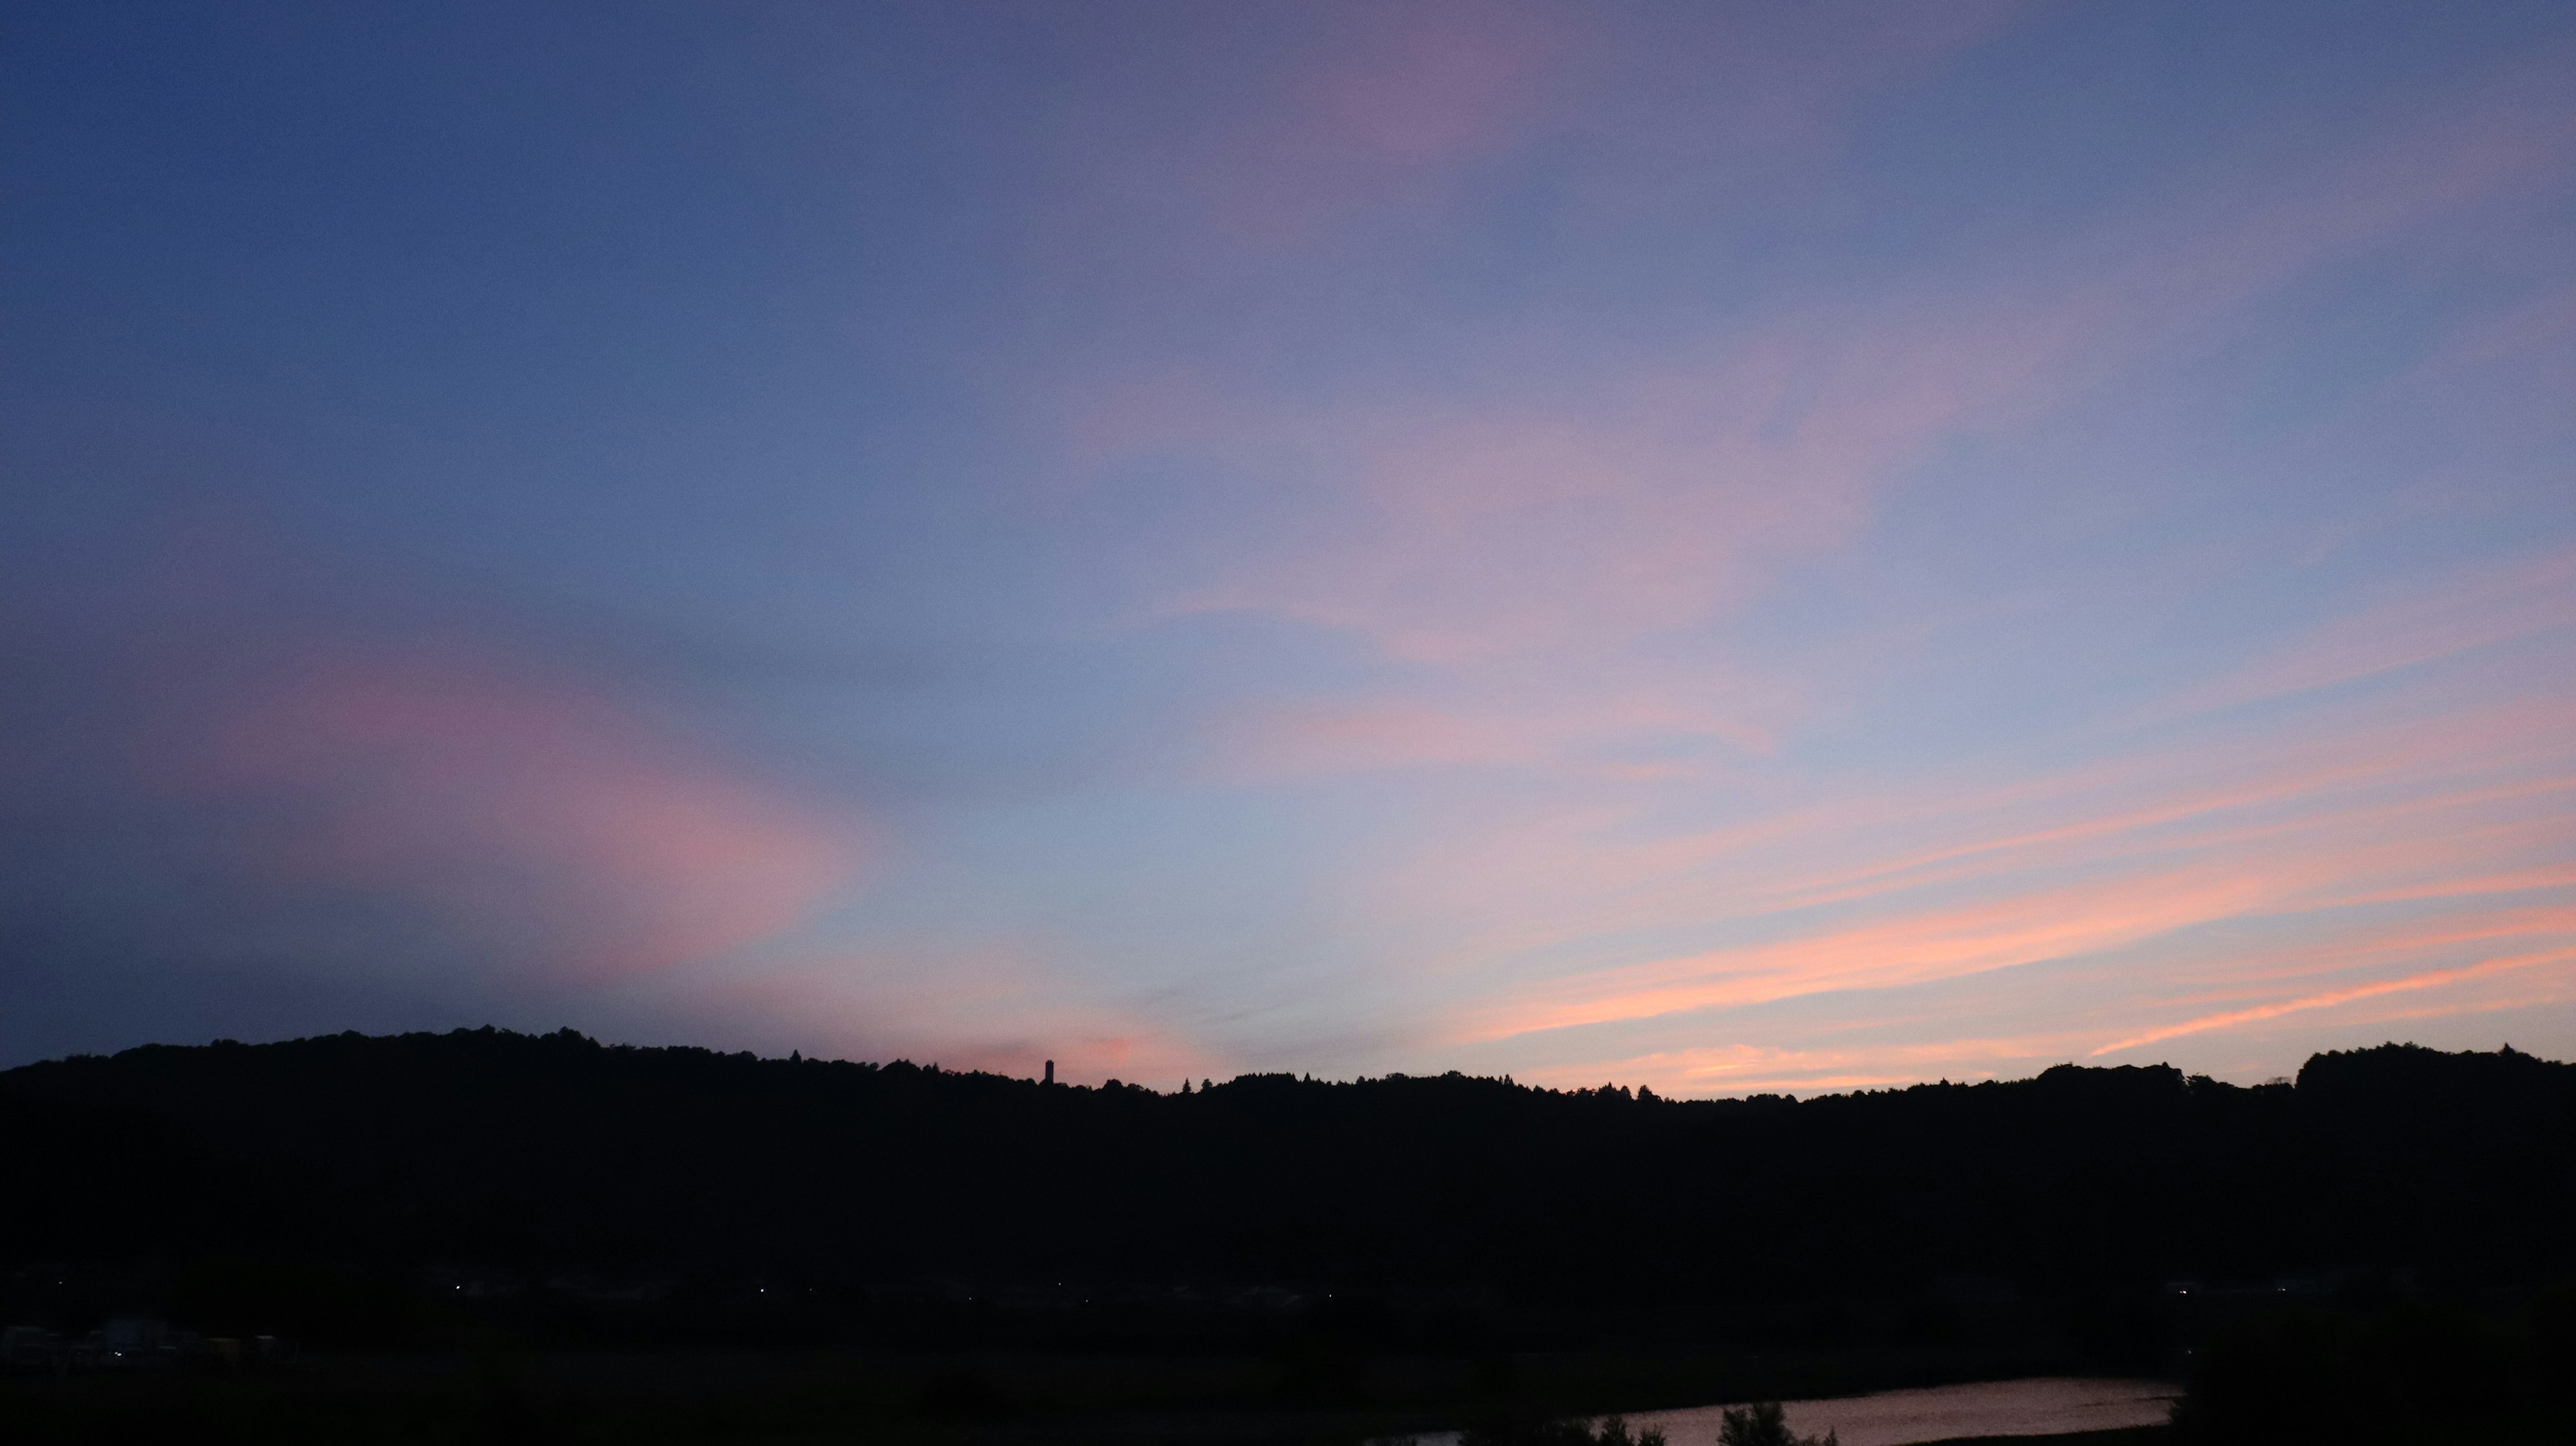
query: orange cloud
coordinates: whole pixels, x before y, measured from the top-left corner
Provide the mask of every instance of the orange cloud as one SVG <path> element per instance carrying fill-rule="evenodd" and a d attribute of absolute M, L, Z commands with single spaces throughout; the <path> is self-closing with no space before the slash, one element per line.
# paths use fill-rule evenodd
<path fill-rule="evenodd" d="M 1728 949 L 1585 975 L 1526 993 L 1468 1026 L 1468 1038 L 1486 1039 L 1726 1005 L 1742 1005 L 1830 989 L 1898 986 L 2106 950 L 2207 921 L 2236 915 L 2281 897 L 2283 880 L 2205 869 L 2027 894 L 1768 944 Z"/>
<path fill-rule="evenodd" d="M 1513 880 L 1525 920 L 1530 902 L 1560 895 L 1571 902 L 1557 923 L 1486 929 L 1484 939 L 1523 948 L 1617 928 L 1703 926 L 2075 870 L 2123 867 L 2258 850 L 2257 869 L 2275 872 L 2283 849 L 2336 859 L 2338 874 L 2313 876 L 2312 907 L 2347 906 L 2408 891 L 2433 895 L 2500 869 L 2531 868 L 2530 853 L 2566 850 L 2571 829 L 2549 801 L 2569 785 L 2570 700 L 2511 700 L 2337 734 L 2259 735 L 1999 786 L 1875 791 L 1772 812 L 1720 830 L 1632 841 L 1634 812 L 1598 808 L 1479 838 L 1472 847 L 1431 860 L 1397 886 L 1412 897 L 1438 896 L 1442 877 Z M 1924 838 L 1916 848 L 1889 851 L 1890 841 Z"/>
<path fill-rule="evenodd" d="M 2372 982 L 2283 1001 L 2209 1015 L 2152 1030 L 2091 1050 L 2092 1058 L 2186 1035 L 2229 1028 L 2297 1012 L 2330 1008 L 2355 1001 L 2395 993 L 2434 988 L 2501 973 L 2576 960 L 2576 947 L 2496 958 L 2460 968 L 2427 971 L 2397 979 Z"/>
<path fill-rule="evenodd" d="M 2566 928 L 2563 916 L 2502 901 L 2575 883 L 2576 824 L 2557 803 L 2571 784 L 2566 701 L 2509 699 L 2341 735 L 2242 739 L 2217 760 L 2196 749 L 1955 798 L 1955 822 L 1929 796 L 1900 804 L 1808 808 L 1687 842 L 1616 843 L 1633 812 L 1566 813 L 1517 860 L 1500 837 L 1436 866 L 1458 880 L 1459 903 L 1509 911 L 1461 944 L 1448 967 L 1496 976 L 1503 959 L 1528 972 L 1456 1022 L 1453 1038 L 1483 1040 L 1842 990 L 1895 987 L 2150 944 L 2204 924 L 2299 917 L 2303 954 L 2236 957 L 2226 968 L 2237 989 L 2269 968 L 2342 969 L 2383 945 L 2389 958 L 2418 959 L 2471 940 Z M 1756 941 L 1607 968 L 1583 962 L 1605 935 L 1678 928 L 1757 935 Z M 1907 829 L 1907 818 L 1952 834 L 1946 843 L 1837 867 L 1835 853 Z M 2154 801 L 2160 772 L 2217 766 L 2225 782 L 2183 781 L 2173 802 Z M 2400 906 L 2443 910 L 2433 922 L 2391 924 L 2386 911 Z M 2379 944 L 2316 936 L 2325 929 L 2377 932 Z M 2170 962 L 2141 978 L 2173 977 Z M 2057 818 L 2029 819 L 2034 804 Z"/>

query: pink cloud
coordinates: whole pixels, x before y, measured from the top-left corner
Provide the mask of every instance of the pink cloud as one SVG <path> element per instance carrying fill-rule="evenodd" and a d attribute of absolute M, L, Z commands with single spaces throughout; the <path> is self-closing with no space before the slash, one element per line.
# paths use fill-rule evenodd
<path fill-rule="evenodd" d="M 1551 111 L 1551 68 L 1575 42 L 1567 33 L 1576 15 L 1508 4 L 1416 4 L 1362 9 L 1352 24 L 1283 63 L 1267 83 L 1246 87 L 1250 104 L 1231 116 L 1217 114 L 1201 131 L 1158 138 L 1145 156 L 1119 158 L 1122 167 L 1150 157 L 1161 185 L 1193 192 L 1215 237 L 1258 250 L 1308 243 L 1354 215 L 1441 205 L 1460 166 L 1504 149 L 1542 122 Z"/>
<path fill-rule="evenodd" d="M 636 710 L 600 693 L 534 682 L 487 661 L 450 654 L 391 657 L 342 653 L 313 659 L 284 685 L 228 707 L 208 723 L 183 784 L 191 793 L 259 803 L 265 822 L 254 867 L 274 882 L 376 890 L 427 904 L 468 936 L 531 952 L 531 962 L 590 978 L 622 976 L 707 960 L 791 929 L 851 887 L 867 851 L 858 829 L 674 742 Z"/>
<path fill-rule="evenodd" d="M 1925 7 L 1898 14 L 1750 15 L 1721 10 L 1659 14 L 1504 0 L 1310 8 L 1244 32 L 1218 17 L 1202 33 L 1240 43 L 1228 89 L 1200 91 L 1186 126 L 1159 114 L 1143 129 L 1134 122 L 1133 91 L 1174 83 L 1149 68 L 1103 68 L 1100 89 L 1075 97 L 1049 145 L 1058 198 L 1039 245 L 1061 263 L 1102 235 L 1126 244 L 1082 259 L 1083 276 L 1147 256 L 1165 274 L 1199 275 L 1274 263 L 1281 253 L 1374 237 L 1435 234 L 1471 198 L 1474 181 L 1546 139 L 1579 136 L 1603 163 L 1562 179 L 1595 210 L 1651 209 L 1715 176 L 1805 171 L 1845 131 L 1862 96 L 1931 67 L 2029 7 L 2020 0 Z"/>
<path fill-rule="evenodd" d="M 1491 369 L 1526 379 L 1483 398 L 1399 400 L 1289 401 L 1193 376 L 1182 390 L 1101 383 L 1100 417 L 1075 409 L 1086 457 L 1118 435 L 1270 465 L 1290 457 L 1343 498 L 1347 523 L 1338 534 L 1236 559 L 1223 579 L 1168 598 L 1168 612 L 1256 610 L 1355 632 L 1397 658 L 1456 666 L 1530 650 L 1620 646 L 1643 634 L 1693 625 L 1768 585 L 1782 562 L 1830 551 L 1856 533 L 1893 479 L 1948 438 L 2028 421 L 2085 394 L 2158 348 L 2204 342 L 2239 306 L 2324 260 L 2392 233 L 2550 180 L 2576 112 L 2525 75 L 2448 112 L 2350 149 L 2337 162 L 2251 187 L 2239 178 L 2053 246 L 2058 259 L 1973 286 L 1843 307 L 1798 306 L 1662 358 L 1566 356 L 1560 336 L 1499 341 Z M 1569 359 L 1586 380 L 1562 383 Z"/>
<path fill-rule="evenodd" d="M 1415 161 L 1444 158 L 1488 142 L 1527 101 L 1529 77 L 1553 48 L 1533 17 L 1499 6 L 1483 5 L 1470 8 L 1413 7 L 1385 12 L 1387 25 L 1298 85 L 1312 99 L 1300 109 L 1343 144 Z"/>
<path fill-rule="evenodd" d="M 2566 552 L 2478 570 L 2357 611 L 2323 626 L 2280 651 L 2192 689 L 2158 712 L 2159 717 L 2178 717 L 2299 694 L 2389 674 L 2505 642 L 2576 627 L 2576 552 Z"/>
<path fill-rule="evenodd" d="M 1240 400 L 1207 415 L 1233 419 L 1223 443 L 1204 431 L 1201 444 L 1309 459 L 1309 469 L 1340 482 L 1350 526 L 1334 538 L 1243 561 L 1225 581 L 1169 599 L 1166 612 L 1264 611 L 1357 633 L 1393 657 L 1452 666 L 1630 639 L 1703 621 L 1715 606 L 1749 597 L 1781 561 L 1839 543 L 1868 515 L 1871 493 L 1890 473 L 1954 430 L 1998 418 L 2057 343 L 2043 318 L 2036 329 L 1990 311 L 1909 333 L 1880 319 L 1805 317 L 1731 344 L 1713 360 L 1636 369 L 1572 395 L 1503 397 L 1488 405 L 1407 409 L 1366 402 L 1338 412 L 1296 407 L 1263 417 Z"/>

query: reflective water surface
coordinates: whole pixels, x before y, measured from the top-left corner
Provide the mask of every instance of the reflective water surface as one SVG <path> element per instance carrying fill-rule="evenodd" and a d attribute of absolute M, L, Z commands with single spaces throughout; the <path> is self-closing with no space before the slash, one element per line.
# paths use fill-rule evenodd
<path fill-rule="evenodd" d="M 2048 1377 L 1897 1391 L 1855 1397 L 1784 1402 L 1788 1425 L 1802 1436 L 1837 1432 L 1842 1446 L 1902 1446 L 1976 1436 L 2049 1435 L 2164 1423 L 2179 1389 L 2172 1382 L 2133 1379 Z M 1717 1439 L 1723 1404 L 1629 1414 L 1632 1428 L 1659 1427 L 1673 1446 L 1708 1446 Z M 1413 1438 L 1422 1446 L 1455 1446 L 1455 1432 Z"/>

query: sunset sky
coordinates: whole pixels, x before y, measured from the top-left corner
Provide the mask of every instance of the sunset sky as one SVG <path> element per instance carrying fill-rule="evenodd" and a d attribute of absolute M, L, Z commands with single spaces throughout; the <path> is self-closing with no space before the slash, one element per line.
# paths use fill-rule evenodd
<path fill-rule="evenodd" d="M 0 84 L 0 1065 L 131 1044 L 478 1025 L 1125 1080 L 1461 1071 L 1703 1096 L 2028 1075 L 2055 1063 L 2170 1063 L 2246 1082 L 2384 1038 L 2576 1058 L 2576 4 L 1580 4 L 76 4 L 13 6 Z"/>

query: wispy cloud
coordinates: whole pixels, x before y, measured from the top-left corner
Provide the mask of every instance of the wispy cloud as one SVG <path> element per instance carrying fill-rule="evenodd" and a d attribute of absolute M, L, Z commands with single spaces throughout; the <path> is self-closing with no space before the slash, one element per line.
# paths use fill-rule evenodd
<path fill-rule="evenodd" d="M 2528 954 L 2502 956 L 2459 968 L 2426 971 L 2396 979 L 2381 980 L 2235 1010 L 2201 1016 L 2107 1044 L 2089 1052 L 2094 1057 L 2126 1051 L 2177 1037 L 2273 1019 L 2287 1014 L 2333 1007 L 2390 994 L 2430 989 L 2511 971 L 2576 961 L 2576 947 Z"/>
<path fill-rule="evenodd" d="M 246 839 L 252 873 L 273 885 L 378 890 L 426 904 L 521 963 L 596 981 L 706 961 L 786 932 L 855 887 L 869 849 L 863 832 L 670 738 L 640 711 L 601 691 L 532 680 L 490 660 L 450 651 L 400 654 L 340 647 L 308 658 L 277 686 L 219 707 L 196 744 L 178 744 L 183 789 L 245 808 L 259 821 Z"/>
<path fill-rule="evenodd" d="M 2160 711 L 2166 717 L 2184 716 L 2295 695 L 2389 674 L 2517 639 L 2576 628 L 2576 551 L 2483 566 L 2472 573 L 2343 615 L 2272 654 L 2195 687 Z"/>

